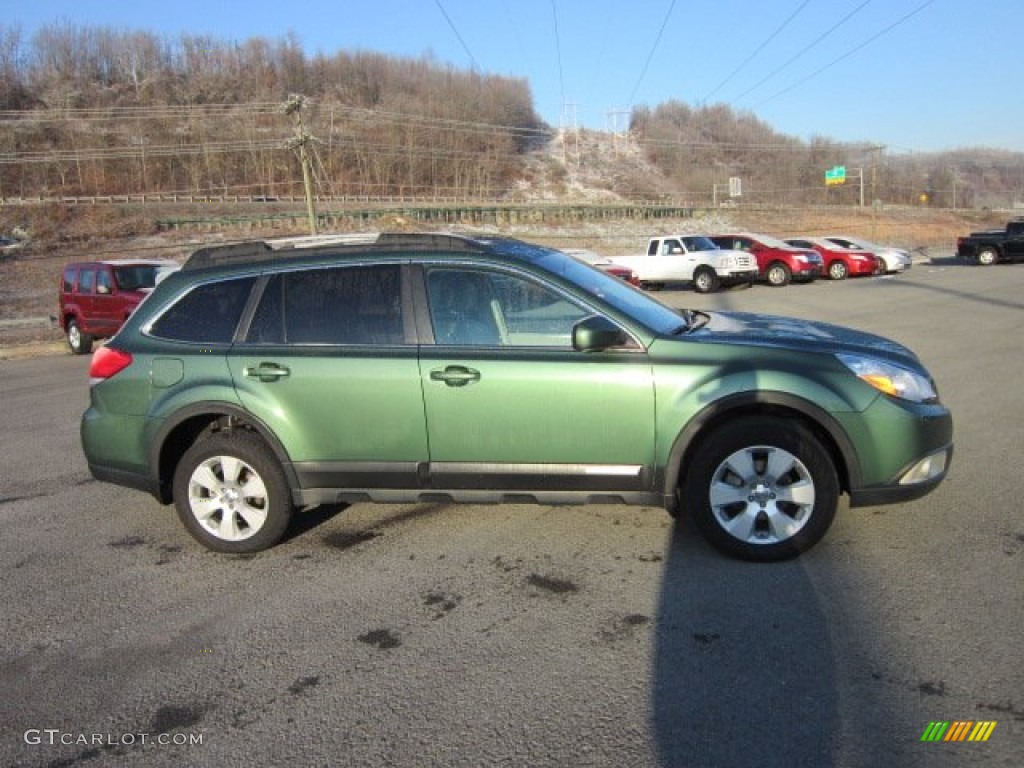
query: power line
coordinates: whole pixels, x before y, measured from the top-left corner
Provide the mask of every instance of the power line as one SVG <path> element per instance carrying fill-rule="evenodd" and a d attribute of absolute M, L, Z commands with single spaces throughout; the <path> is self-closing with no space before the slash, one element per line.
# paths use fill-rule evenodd
<path fill-rule="evenodd" d="M 645 62 L 640 75 L 631 93 L 628 104 L 632 107 L 635 99 L 636 94 L 642 82 L 646 75 L 653 56 L 667 25 L 676 4 L 676 0 L 672 0 L 663 20 L 660 28 Z"/>
<path fill-rule="evenodd" d="M 435 3 L 450 27 L 472 63 L 474 71 L 480 71 L 480 68 L 475 58 L 443 6 L 440 0 L 435 0 Z"/>
<path fill-rule="evenodd" d="M 742 70 L 773 40 L 782 32 L 803 9 L 809 4 L 811 0 L 804 0 L 800 6 L 765 40 L 738 66 L 709 93 L 707 95 L 704 100 L 706 102 L 736 75 Z"/>
<path fill-rule="evenodd" d="M 819 69 L 788 87 L 778 92 L 756 106 L 758 107 L 774 99 L 791 91 L 812 79 L 833 66 L 850 57 L 894 28 L 902 24 L 932 4 L 936 0 L 928 0 L 924 3 L 864 41 L 854 46 L 844 54 L 838 57 Z"/>
<path fill-rule="evenodd" d="M 562 105 L 564 109 L 566 99 L 561 54 L 560 38 L 556 5 L 555 0 L 551 0 L 552 13 L 553 19 L 555 37 L 557 61 Z"/>
<path fill-rule="evenodd" d="M 764 83 L 773 77 L 820 43 L 851 18 L 869 4 L 872 0 L 865 0 L 861 4 L 848 13 L 831 27 L 806 46 L 791 57 L 785 62 L 738 96 L 731 102 L 734 103 L 758 88 Z"/>

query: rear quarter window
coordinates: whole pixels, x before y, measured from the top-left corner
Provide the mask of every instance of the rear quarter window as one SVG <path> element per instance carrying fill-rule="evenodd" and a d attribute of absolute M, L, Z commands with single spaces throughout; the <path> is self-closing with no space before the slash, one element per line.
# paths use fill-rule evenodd
<path fill-rule="evenodd" d="M 240 279 L 222 281 L 197 286 L 183 296 L 152 324 L 149 331 L 150 335 L 171 340 L 210 344 L 231 342 L 254 283 L 254 276 Z"/>

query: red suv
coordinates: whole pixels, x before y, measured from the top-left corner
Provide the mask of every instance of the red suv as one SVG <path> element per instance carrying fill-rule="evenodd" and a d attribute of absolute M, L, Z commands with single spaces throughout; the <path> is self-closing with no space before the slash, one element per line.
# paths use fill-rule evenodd
<path fill-rule="evenodd" d="M 711 240 L 721 249 L 748 251 L 755 256 L 761 278 L 773 286 L 785 286 L 791 281 L 812 281 L 824 274 L 824 263 L 822 257 L 815 250 L 807 248 L 797 248 L 778 239 L 764 235 L 747 233 L 730 233 L 711 236 Z"/>
<path fill-rule="evenodd" d="M 167 260 L 111 260 L 68 264 L 63 270 L 59 298 L 59 321 L 74 355 L 90 353 L 94 339 L 113 336 L 142 300 L 165 275 L 180 268 L 176 262 Z"/>

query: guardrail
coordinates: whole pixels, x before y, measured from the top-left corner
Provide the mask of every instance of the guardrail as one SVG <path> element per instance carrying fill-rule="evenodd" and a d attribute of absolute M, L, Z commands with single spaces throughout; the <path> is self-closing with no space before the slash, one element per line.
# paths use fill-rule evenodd
<path fill-rule="evenodd" d="M 350 207 L 319 211 L 315 214 L 318 228 L 333 229 L 387 219 L 400 219 L 410 222 L 442 226 L 465 225 L 507 225 L 579 222 L 584 221 L 669 219 L 693 218 L 694 208 L 687 206 L 624 204 L 618 205 L 560 204 L 463 204 L 424 204 L 400 206 Z M 248 229 L 294 229 L 304 227 L 308 217 L 304 210 L 263 214 L 172 217 L 159 218 L 157 225 L 160 230 L 187 229 L 217 229 L 229 227 Z"/>

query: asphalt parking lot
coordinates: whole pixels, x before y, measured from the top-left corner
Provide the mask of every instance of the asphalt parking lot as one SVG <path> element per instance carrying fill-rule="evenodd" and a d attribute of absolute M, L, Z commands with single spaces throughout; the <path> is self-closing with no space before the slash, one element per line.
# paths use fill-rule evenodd
<path fill-rule="evenodd" d="M 0 617 L 0 764 L 31 766 L 111 765 L 582 766 L 1014 766 L 1024 765 L 1024 518 L 1019 501 L 1024 451 L 1024 354 L 1024 266 L 968 267 L 952 263 L 916 265 L 907 275 L 702 294 L 667 290 L 657 296 L 673 306 L 770 312 L 837 322 L 890 336 L 914 349 L 930 368 L 955 419 L 956 452 L 950 476 L 935 493 L 911 504 L 850 510 L 844 503 L 826 540 L 797 561 L 769 565 L 732 562 L 711 550 L 688 524 L 674 525 L 663 510 L 648 508 L 357 504 L 306 512 L 283 544 L 258 556 L 223 556 L 204 551 L 188 537 L 173 512 L 143 494 L 92 481 L 78 445 L 78 419 L 87 402 L 87 359 L 63 355 L 0 362 L 0 431 L 5 436 L 0 475 L 2 602 Z M 934 721 L 996 722 L 986 742 L 926 742 L 921 736 Z"/>

